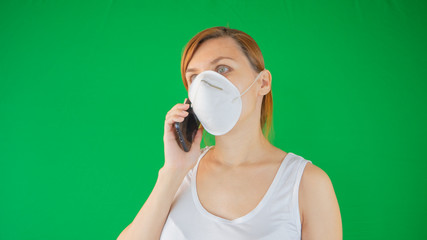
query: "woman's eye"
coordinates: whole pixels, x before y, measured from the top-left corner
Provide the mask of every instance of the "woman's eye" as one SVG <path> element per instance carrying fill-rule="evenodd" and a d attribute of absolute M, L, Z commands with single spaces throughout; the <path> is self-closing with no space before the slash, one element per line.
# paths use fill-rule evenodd
<path fill-rule="evenodd" d="M 229 70 L 231 69 L 227 66 L 223 65 L 219 65 L 216 69 L 218 73 L 223 74 L 225 72 L 231 71 Z M 195 77 L 197 77 L 197 74 L 194 74 L 189 77 L 190 81 L 190 85 L 192 83 Z"/>
<path fill-rule="evenodd" d="M 217 72 L 221 74 L 225 72 L 224 68 L 225 69 L 227 69 L 228 71 L 229 67 L 223 65 L 219 65 L 221 66 L 218 66 L 217 70 L 219 71 Z"/>

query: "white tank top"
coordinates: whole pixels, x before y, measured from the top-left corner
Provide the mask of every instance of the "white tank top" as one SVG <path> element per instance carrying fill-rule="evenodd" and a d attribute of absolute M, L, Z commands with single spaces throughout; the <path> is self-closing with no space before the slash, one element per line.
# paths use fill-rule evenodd
<path fill-rule="evenodd" d="M 251 239 L 274 240 L 280 239 L 285 240 L 292 240 L 301 239 L 301 226 L 298 199 L 298 195 L 299 185 L 305 165 L 311 161 L 293 153 L 289 152 L 282 161 L 272 183 L 263 198 L 253 210 L 247 214 L 234 220 L 225 219 L 212 214 L 205 209 L 200 202 L 196 190 L 196 182 L 195 184 L 197 170 L 200 160 L 212 146 L 208 146 L 200 150 L 201 154 L 194 168 L 190 170 L 183 180 L 175 196 L 168 216 L 161 234 L 160 240 L 232 240 L 246 240 Z"/>

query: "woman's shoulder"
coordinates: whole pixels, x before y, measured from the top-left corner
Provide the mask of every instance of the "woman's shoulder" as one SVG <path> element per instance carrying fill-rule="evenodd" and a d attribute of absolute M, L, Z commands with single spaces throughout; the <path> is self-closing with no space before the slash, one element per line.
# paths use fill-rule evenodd
<path fill-rule="evenodd" d="M 327 185 L 331 183 L 331 181 L 327 173 L 322 169 L 311 162 L 307 162 L 301 179 L 301 184 L 303 184 L 310 185 L 314 183 L 318 185 L 323 185 L 323 186 Z"/>
<path fill-rule="evenodd" d="M 307 163 L 302 176 L 299 192 L 299 201 L 301 216 L 302 230 L 306 236 L 322 236 L 326 237 L 335 236 L 335 239 L 342 239 L 342 229 L 341 216 L 338 202 L 331 179 L 325 171 L 319 167 L 311 163 Z"/>
<path fill-rule="evenodd" d="M 192 174 L 192 173 L 196 167 L 196 166 L 200 160 L 208 151 L 211 147 L 214 147 L 212 146 L 206 146 L 204 147 L 200 147 L 200 154 L 197 160 L 194 164 L 192 168 L 190 169 L 188 173 L 190 177 Z"/>
<path fill-rule="evenodd" d="M 320 187 L 330 187 L 331 181 L 328 175 L 324 170 L 312 163 L 312 161 L 304 158 L 304 157 L 292 152 L 286 152 L 279 148 L 274 146 L 274 152 L 278 155 L 283 155 L 291 157 L 295 161 L 305 163 L 305 166 L 301 177 L 300 188 L 303 191 L 310 188 L 317 189 Z"/>
<path fill-rule="evenodd" d="M 327 173 L 322 169 L 316 165 L 311 162 L 310 160 L 306 160 L 305 158 L 301 157 L 301 159 L 304 159 L 306 163 L 301 178 L 300 187 L 301 193 L 306 193 L 303 191 L 310 192 L 307 194 L 316 194 L 312 192 L 319 189 L 319 193 L 323 193 L 325 189 L 332 187 L 332 183 Z"/>
<path fill-rule="evenodd" d="M 210 146 L 206 145 L 205 147 L 200 147 L 200 152 L 202 153 L 211 147 L 212 147 L 214 146 Z"/>
<path fill-rule="evenodd" d="M 300 207 L 302 214 L 302 221 L 304 221 L 304 218 L 309 219 L 316 222 L 327 221 L 331 213 L 339 211 L 336 197 L 332 182 L 328 174 L 322 169 L 311 162 L 307 162 L 302 175 L 299 188 L 299 196 Z M 319 215 L 323 215 L 322 219 L 317 219 Z"/>
<path fill-rule="evenodd" d="M 200 153 L 199 160 L 200 158 L 201 157 L 206 153 L 207 153 L 208 150 L 214 146 L 204 146 L 206 147 L 201 147 L 200 149 Z"/>

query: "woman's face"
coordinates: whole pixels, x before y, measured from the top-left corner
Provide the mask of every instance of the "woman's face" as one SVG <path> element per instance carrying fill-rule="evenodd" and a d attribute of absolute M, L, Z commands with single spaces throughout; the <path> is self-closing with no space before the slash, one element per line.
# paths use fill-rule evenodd
<path fill-rule="evenodd" d="M 255 79 L 258 74 L 251 66 L 249 61 L 238 45 L 235 40 L 229 37 L 221 37 L 219 38 L 209 39 L 201 44 L 194 54 L 188 65 L 187 70 L 185 74 L 188 86 L 190 85 L 192 80 L 200 73 L 207 70 L 212 70 L 218 72 L 224 76 L 239 89 L 240 93 L 245 91 Z M 269 90 L 269 81 L 266 82 L 262 79 L 269 77 L 269 73 L 267 69 L 259 78 L 257 82 L 242 96 L 242 112 L 239 121 L 255 111 L 256 109 L 259 114 L 263 95 L 267 94 Z"/>

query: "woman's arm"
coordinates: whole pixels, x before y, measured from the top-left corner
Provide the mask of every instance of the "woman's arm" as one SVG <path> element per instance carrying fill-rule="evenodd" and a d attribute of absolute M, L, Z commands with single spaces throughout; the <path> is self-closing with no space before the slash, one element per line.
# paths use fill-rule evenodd
<path fill-rule="evenodd" d="M 165 223 L 174 197 L 182 181 L 186 174 L 186 172 L 162 167 L 159 171 L 158 179 L 153 190 L 143 206 L 136 216 L 132 223 L 125 228 L 118 237 L 117 240 L 159 240 L 163 227 Z"/>
<path fill-rule="evenodd" d="M 337 199 L 333 187 L 332 183 L 328 175 L 320 168 L 310 163 L 307 163 L 301 179 L 299 194 L 299 199 L 300 209 L 302 209 L 302 240 L 324 240 L 341 240 L 343 239 L 341 215 Z"/>
<path fill-rule="evenodd" d="M 187 173 L 194 167 L 201 153 L 200 144 L 202 137 L 203 129 L 199 128 L 195 136 L 189 152 L 183 151 L 177 143 L 175 133 L 174 123 L 183 121 L 188 114 L 189 104 L 177 104 L 172 107 L 166 115 L 164 129 L 164 142 L 165 164 L 159 171 L 157 181 L 154 188 L 149 197 L 130 225 L 126 227 L 118 237 L 117 240 L 159 240 L 162 231 L 171 207 L 173 200 L 178 189 Z"/>

